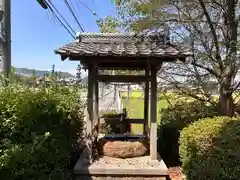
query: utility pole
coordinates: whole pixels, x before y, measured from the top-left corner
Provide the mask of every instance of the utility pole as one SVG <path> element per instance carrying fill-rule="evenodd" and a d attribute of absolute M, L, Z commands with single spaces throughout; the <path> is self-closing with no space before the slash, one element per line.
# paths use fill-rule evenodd
<path fill-rule="evenodd" d="M 4 13 L 3 16 L 3 20 L 1 23 L 1 36 L 2 36 L 0 41 L 1 45 L 0 48 L 1 46 L 2 66 L 2 72 L 5 73 L 9 73 L 11 69 L 11 0 L 0 0 L 0 9 L 1 7 Z"/>

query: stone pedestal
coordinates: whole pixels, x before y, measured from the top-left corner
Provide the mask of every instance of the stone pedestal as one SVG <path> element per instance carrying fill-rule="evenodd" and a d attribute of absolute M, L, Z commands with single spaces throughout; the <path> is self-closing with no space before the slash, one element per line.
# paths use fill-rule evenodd
<path fill-rule="evenodd" d="M 158 162 L 151 163 L 150 156 L 143 156 L 139 157 L 122 159 L 120 158 L 115 158 L 104 156 L 99 157 L 99 158 L 94 160 L 92 164 L 83 163 L 83 156 L 81 156 L 75 166 L 74 170 L 76 177 L 80 180 L 118 180 L 164 180 L 168 175 L 168 169 L 163 161 L 159 155 Z"/>

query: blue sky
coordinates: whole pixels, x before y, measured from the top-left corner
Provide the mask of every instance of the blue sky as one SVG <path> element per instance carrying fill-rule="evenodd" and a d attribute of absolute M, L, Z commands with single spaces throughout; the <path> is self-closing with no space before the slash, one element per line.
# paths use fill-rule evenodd
<path fill-rule="evenodd" d="M 12 0 L 12 66 L 18 67 L 31 68 L 43 70 L 51 70 L 52 65 L 55 64 L 56 70 L 66 71 L 75 74 L 77 62 L 71 62 L 67 60 L 62 62 L 59 56 L 54 54 L 54 50 L 63 45 L 73 40 L 72 38 L 53 18 L 49 11 L 42 9 L 39 5 L 36 0 Z M 80 0 L 70 0 L 75 6 L 73 7 L 81 7 L 77 11 L 81 22 L 84 26 L 86 32 L 97 32 L 98 28 L 96 22 L 97 17 L 93 16 L 91 12 L 80 3 L 76 3 Z M 115 7 L 111 4 L 111 0 L 81 0 L 97 13 L 99 17 L 102 17 L 115 14 Z M 73 18 L 62 0 L 52 0 L 53 3 L 64 16 L 76 31 L 80 31 Z"/>

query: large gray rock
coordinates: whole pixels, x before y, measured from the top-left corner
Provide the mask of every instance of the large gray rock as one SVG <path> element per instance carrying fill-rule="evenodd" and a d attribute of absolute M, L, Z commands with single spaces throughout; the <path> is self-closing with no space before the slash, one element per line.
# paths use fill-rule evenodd
<path fill-rule="evenodd" d="M 137 141 L 133 142 L 129 141 L 106 141 L 108 142 L 104 142 L 100 143 L 100 146 L 102 146 L 102 154 L 106 156 L 120 158 L 125 158 L 138 157 L 144 155 L 148 152 L 148 143 L 147 143 L 143 141 Z"/>

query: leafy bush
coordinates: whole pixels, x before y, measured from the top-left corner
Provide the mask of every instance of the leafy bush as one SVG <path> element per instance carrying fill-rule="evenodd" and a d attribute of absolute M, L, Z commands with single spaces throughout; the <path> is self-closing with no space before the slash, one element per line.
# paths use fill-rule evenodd
<path fill-rule="evenodd" d="M 121 116 L 122 115 L 114 111 L 108 111 L 106 112 L 101 116 L 104 118 L 120 118 Z"/>
<path fill-rule="evenodd" d="M 112 133 L 113 134 L 119 134 L 120 132 L 119 126 L 118 121 L 114 122 L 113 120 L 109 121 L 108 121 L 105 119 L 104 125 L 103 123 L 100 128 L 100 132 L 106 134 Z M 104 118 L 119 118 L 119 119 L 121 118 L 121 114 L 118 113 L 114 111 L 108 111 L 104 113 L 102 117 Z"/>
<path fill-rule="evenodd" d="M 64 87 L 57 85 L 53 85 L 47 88 L 30 88 L 23 85 L 15 84 L 11 84 L 6 87 L 0 87 L 0 134 L 1 138 L 0 145 L 0 170 L 1 178 L 10 180 L 23 179 L 37 179 L 42 180 L 46 179 L 50 180 L 61 179 L 70 179 L 72 166 L 74 165 L 80 150 L 79 143 L 81 139 L 83 112 L 84 106 L 77 88 Z"/>
<path fill-rule="evenodd" d="M 181 132 L 180 141 L 180 156 L 181 158 L 183 171 L 187 177 L 188 180 L 235 180 L 239 179 L 240 175 L 240 158 L 239 154 L 240 150 L 240 118 L 219 117 L 210 118 L 202 119 L 192 124 L 188 127 L 184 128 Z"/>
<path fill-rule="evenodd" d="M 161 110 L 160 115 L 161 113 L 161 123 L 158 128 L 158 148 L 160 153 L 165 160 L 166 161 L 171 164 L 175 165 L 179 163 L 178 158 L 179 160 L 179 153 L 178 146 L 179 148 L 178 140 L 180 135 L 180 131 L 191 123 L 201 118 L 208 117 L 212 117 L 216 115 L 217 115 L 217 108 L 214 106 L 203 103 L 202 102 L 194 101 L 186 102 L 188 101 L 178 101 L 177 103 L 173 105 Z"/>

